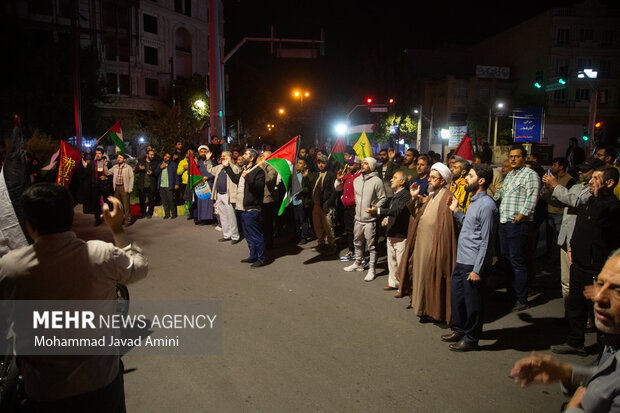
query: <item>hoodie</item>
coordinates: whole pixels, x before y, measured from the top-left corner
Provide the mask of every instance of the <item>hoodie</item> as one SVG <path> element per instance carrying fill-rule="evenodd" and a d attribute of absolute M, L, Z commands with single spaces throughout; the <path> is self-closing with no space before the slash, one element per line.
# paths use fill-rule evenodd
<path fill-rule="evenodd" d="M 374 205 L 380 208 L 386 205 L 387 199 L 383 182 L 376 171 L 374 171 L 367 174 L 362 174 L 358 177 L 354 179 L 353 183 L 355 195 L 356 206 L 355 215 L 355 220 L 359 222 L 367 223 L 376 221 L 377 217 L 365 212 L 366 209 Z"/>

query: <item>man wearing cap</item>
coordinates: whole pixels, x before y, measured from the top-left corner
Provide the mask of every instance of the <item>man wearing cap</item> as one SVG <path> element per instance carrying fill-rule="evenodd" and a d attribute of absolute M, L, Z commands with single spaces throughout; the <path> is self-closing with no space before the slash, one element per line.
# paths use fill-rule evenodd
<path fill-rule="evenodd" d="M 327 169 L 327 157 L 322 154 L 317 156 L 316 164 L 318 173 L 317 179 L 313 189 L 313 210 L 312 214 L 314 227 L 318 242 L 317 246 L 312 248 L 313 251 L 321 252 L 319 251 L 335 252 L 336 248 L 335 241 L 332 218 L 332 211 L 335 205 L 337 194 L 335 190 L 334 183 L 336 178 L 335 174 Z"/>
<path fill-rule="evenodd" d="M 346 255 L 340 258 L 341 263 L 355 260 L 354 232 L 355 212 L 356 205 L 355 192 L 353 182 L 356 178 L 362 174 L 360 170 L 360 159 L 356 156 L 352 156 L 347 159 L 345 169 L 338 172 L 335 187 L 336 192 L 342 191 L 342 195 L 341 199 L 344 211 L 344 229 L 347 239 L 348 251 Z"/>
<path fill-rule="evenodd" d="M 456 241 L 453 216 L 448 206 L 448 199 L 453 196 L 448 188 L 452 178 L 451 170 L 443 163 L 434 163 L 429 176 L 429 196 L 422 205 L 418 201 L 420 188 L 414 183 L 410 188 L 411 200 L 408 205 L 411 214 L 407 233 L 405 251 L 398 270 L 399 288 L 396 297 L 411 295 L 411 304 L 421 322 L 428 321 L 429 317 L 437 321 L 450 321 L 450 299 L 451 277 L 453 271 L 456 257 Z"/>
<path fill-rule="evenodd" d="M 500 223 L 499 228 L 499 234 L 501 253 L 509 262 L 513 272 L 513 280 L 512 285 L 516 301 L 512 311 L 521 311 L 529 308 L 527 300 L 528 281 L 527 252 L 527 243 L 529 230 L 534 218 L 534 214 L 540 188 L 540 179 L 535 171 L 525 166 L 527 152 L 521 144 L 516 144 L 511 147 L 509 154 L 509 159 L 512 170 L 508 173 L 503 183 L 502 188 L 495 193 L 494 199 L 501 202 L 499 206 Z"/>
<path fill-rule="evenodd" d="M 235 211 L 235 206 L 237 198 L 237 186 L 230 178 L 224 170 L 224 166 L 221 164 L 214 166 L 212 160 L 213 152 L 208 152 L 206 156 L 210 162 L 206 162 L 206 167 L 208 172 L 214 175 L 214 186 L 212 189 L 212 199 L 215 203 L 215 207 L 220 218 L 223 237 L 217 241 L 221 242 L 232 241 L 231 244 L 236 244 L 240 242 L 240 238 Z M 230 166 L 235 175 L 239 173 L 239 168 L 232 162 L 232 153 L 228 151 L 224 151 L 221 156 L 222 162 L 226 161 Z"/>
<path fill-rule="evenodd" d="M 375 158 L 371 157 L 366 157 L 361 164 L 361 175 L 353 180 L 355 199 L 354 245 L 355 247 L 355 261 L 350 265 L 344 268 L 345 271 L 363 271 L 364 267 L 362 263 L 364 252 L 364 241 L 370 254 L 369 263 L 369 270 L 364 280 L 371 281 L 375 279 L 376 250 L 375 245 L 376 223 L 376 216 L 371 213 L 374 208 L 381 208 L 386 204 L 387 200 L 383 183 L 377 172 L 375 171 L 377 162 Z"/>
<path fill-rule="evenodd" d="M 131 221 L 131 214 L 129 198 L 133 188 L 134 180 L 134 174 L 131 167 L 125 163 L 125 155 L 119 153 L 117 156 L 117 164 L 112 167 L 107 174 L 113 177 L 113 190 L 114 196 L 120 200 L 124 211 L 124 224 L 129 225 Z"/>
<path fill-rule="evenodd" d="M 542 179 L 544 186 L 542 193 L 543 198 L 547 201 L 550 206 L 559 207 L 563 207 L 563 214 L 558 236 L 557 243 L 560 248 L 561 285 L 563 298 L 568 297 L 569 289 L 570 260 L 568 253 L 569 244 L 574 229 L 577 213 L 582 205 L 584 205 L 591 196 L 588 183 L 591 178 L 593 171 L 603 165 L 602 161 L 593 158 L 578 165 L 580 182 L 568 187 L 560 184 L 556 175 L 551 175 L 545 174 Z"/>

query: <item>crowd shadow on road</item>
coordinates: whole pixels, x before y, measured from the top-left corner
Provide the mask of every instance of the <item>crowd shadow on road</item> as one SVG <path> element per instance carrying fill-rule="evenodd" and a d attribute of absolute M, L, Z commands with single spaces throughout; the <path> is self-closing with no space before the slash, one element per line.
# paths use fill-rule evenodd
<path fill-rule="evenodd" d="M 484 331 L 482 335 L 482 340 L 495 340 L 495 342 L 489 345 L 480 345 L 479 349 L 489 351 L 499 351 L 511 349 L 519 351 L 548 350 L 551 345 L 559 344 L 565 341 L 567 331 L 564 319 L 557 317 L 549 317 L 535 318 L 526 312 L 518 314 L 519 319 L 527 324 L 523 326 L 490 330 Z"/>

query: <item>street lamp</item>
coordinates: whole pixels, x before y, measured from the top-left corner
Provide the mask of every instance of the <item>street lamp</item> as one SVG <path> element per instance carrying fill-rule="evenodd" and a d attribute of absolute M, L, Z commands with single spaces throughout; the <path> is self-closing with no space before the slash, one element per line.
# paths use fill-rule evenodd
<path fill-rule="evenodd" d="M 337 135 L 340 136 L 345 136 L 345 135 L 347 131 L 347 124 L 343 122 L 339 122 L 341 123 L 336 124 L 334 128 Z"/>
<path fill-rule="evenodd" d="M 451 131 L 448 129 L 443 129 L 443 127 L 440 131 L 440 135 L 442 140 L 441 145 L 442 143 L 442 157 L 441 155 L 442 163 L 444 160 L 444 151 L 445 145 L 444 141 L 449 140 L 451 136 Z"/>
<path fill-rule="evenodd" d="M 491 128 L 491 124 L 493 107 L 491 106 L 489 109 L 488 127 L 487 142 L 490 143 Z M 494 142 L 493 147 L 493 151 L 495 154 L 495 150 L 497 142 L 498 116 L 496 112 L 495 121 Z M 496 109 L 503 109 L 505 105 L 503 102 L 499 101 L 495 103 Z"/>
<path fill-rule="evenodd" d="M 280 115 L 284 115 L 286 111 L 285 110 L 284 108 L 279 108 L 278 112 Z"/>
<path fill-rule="evenodd" d="M 310 92 L 308 91 L 301 91 L 297 89 L 293 91 L 293 96 L 300 99 L 300 107 L 302 111 L 303 109 L 303 104 L 304 98 L 306 98 L 310 97 Z"/>
<path fill-rule="evenodd" d="M 590 92 L 590 98 L 589 117 L 588 128 L 589 136 L 594 138 L 595 125 L 597 113 L 598 97 L 598 87 L 596 79 L 598 78 L 598 72 L 590 68 L 586 68 L 578 72 L 578 78 L 583 79 L 588 79 L 589 86 Z M 592 146 L 595 148 L 599 145 L 598 139 L 593 139 L 589 141 L 592 149 Z"/>

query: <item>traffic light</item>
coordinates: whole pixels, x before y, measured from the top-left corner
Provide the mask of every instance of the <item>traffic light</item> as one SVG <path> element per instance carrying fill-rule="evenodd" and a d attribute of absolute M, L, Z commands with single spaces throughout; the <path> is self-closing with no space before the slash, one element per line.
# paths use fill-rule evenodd
<path fill-rule="evenodd" d="M 558 80 L 558 83 L 563 85 L 567 83 L 566 82 L 561 76 Z"/>
<path fill-rule="evenodd" d="M 600 121 L 597 121 L 594 126 L 594 135 L 596 139 L 596 142 L 600 142 L 602 137 L 603 131 L 604 122 Z"/>
<path fill-rule="evenodd" d="M 544 72 L 542 71 L 537 71 L 536 74 L 534 86 L 539 89 L 542 88 L 544 80 Z"/>
<path fill-rule="evenodd" d="M 582 139 L 585 143 L 586 142 L 589 140 L 588 129 L 589 128 L 585 125 L 583 126 Z"/>
<path fill-rule="evenodd" d="M 393 104 L 394 103 L 394 99 L 392 98 L 389 99 L 389 104 Z"/>
<path fill-rule="evenodd" d="M 373 100 L 371 97 L 369 97 L 366 99 L 366 103 L 368 104 L 372 104 Z"/>

